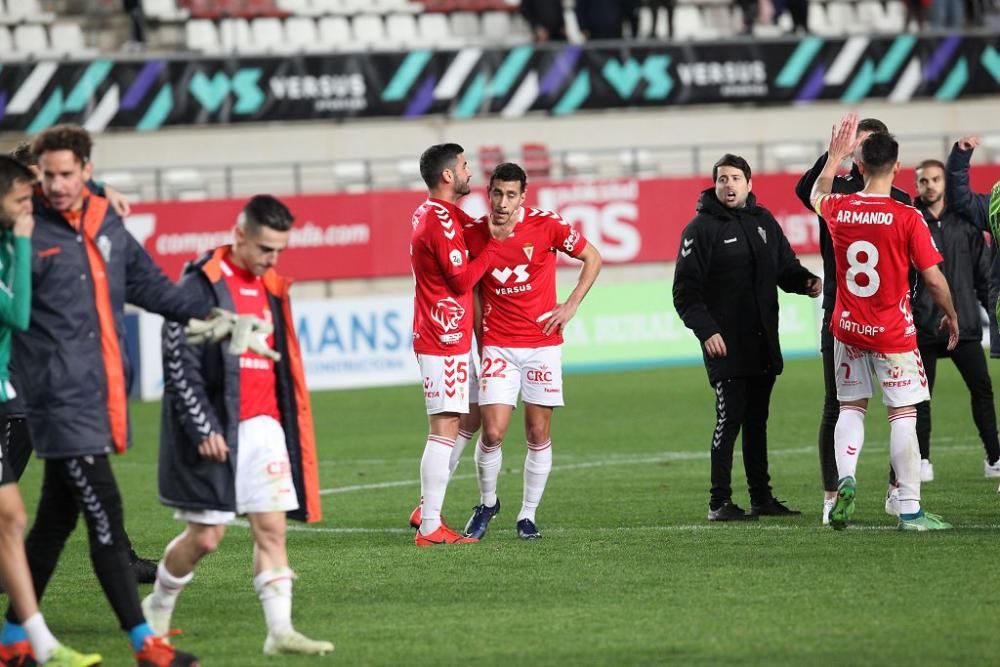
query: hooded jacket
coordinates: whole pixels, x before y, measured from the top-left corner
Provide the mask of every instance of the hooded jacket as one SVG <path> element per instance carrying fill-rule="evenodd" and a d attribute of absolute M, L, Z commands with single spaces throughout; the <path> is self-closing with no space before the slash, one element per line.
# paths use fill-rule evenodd
<path fill-rule="evenodd" d="M 718 200 L 712 187 L 701 193 L 697 207 L 698 214 L 683 230 L 673 283 L 674 306 L 685 324 L 702 343 L 715 334 L 721 334 L 727 348 L 727 357 L 711 358 L 702 350 L 710 382 L 763 374 L 780 374 L 783 368 L 778 333 L 778 287 L 787 292 L 808 294 L 808 281 L 817 277 L 800 264 L 780 226 L 768 210 L 758 205 L 754 193 L 749 194 L 745 208 L 729 209 Z"/>
<path fill-rule="evenodd" d="M 240 412 L 240 375 L 239 356 L 228 353 L 228 342 L 187 345 L 182 327 L 175 323 L 165 323 L 163 333 L 164 398 L 162 411 L 159 465 L 159 496 L 164 505 L 191 510 L 235 511 L 235 463 L 238 457 L 238 431 Z M 288 291 L 291 283 L 271 270 L 262 277 L 274 323 L 275 348 L 282 360 L 275 364 L 277 400 L 294 483 L 300 507 L 288 515 L 294 519 L 315 522 L 322 518 L 314 431 L 310 403 L 298 340 L 295 334 Z M 228 310 L 234 310 L 234 303 L 220 267 L 228 248 L 221 247 L 204 255 L 186 268 L 179 286 L 188 294 Z M 199 444 L 212 432 L 222 434 L 229 448 L 229 455 L 224 463 L 201 458 L 197 450 Z"/>
<path fill-rule="evenodd" d="M 125 342 L 124 306 L 126 301 L 174 321 L 206 316 L 211 307 L 204 300 L 180 290 L 163 273 L 126 229 L 105 198 L 87 193 L 78 228 L 39 195 L 34 198 L 35 229 L 32 238 L 32 299 L 29 329 L 13 334 L 12 362 L 35 450 L 40 458 L 65 458 L 123 452 L 131 445 L 126 390 L 131 376 Z"/>

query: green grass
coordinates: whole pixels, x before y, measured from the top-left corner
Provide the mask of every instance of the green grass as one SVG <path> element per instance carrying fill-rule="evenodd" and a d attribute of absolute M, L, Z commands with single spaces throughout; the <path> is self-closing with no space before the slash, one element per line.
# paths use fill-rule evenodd
<path fill-rule="evenodd" d="M 771 469 L 776 495 L 806 512 L 800 517 L 740 525 L 708 525 L 708 451 L 713 423 L 713 396 L 701 367 L 567 377 L 568 408 L 558 411 L 554 425 L 555 467 L 537 520 L 545 539 L 530 544 L 517 540 L 513 527 L 520 499 L 523 432 L 517 425 L 509 435 L 499 492 L 505 507 L 481 545 L 417 550 L 405 522 L 419 494 L 418 467 L 426 426 L 418 390 L 412 387 L 315 394 L 314 401 L 324 490 L 403 482 L 382 488 L 363 488 L 324 495 L 324 522 L 290 533 L 289 548 L 296 581 L 294 615 L 300 630 L 338 645 L 327 658 L 263 658 L 264 622 L 251 585 L 251 542 L 246 528 L 231 527 L 220 552 L 205 560 L 181 600 L 173 621 L 185 631 L 178 644 L 200 655 L 205 665 L 434 664 L 675 664 L 679 665 L 994 664 L 1000 651 L 996 586 L 997 484 L 982 477 L 982 453 L 969 413 L 967 393 L 949 361 L 941 363 L 935 406 L 935 482 L 924 487 L 925 506 L 957 525 L 949 534 L 901 534 L 882 510 L 887 456 L 887 425 L 881 407 L 872 408 L 859 472 L 858 507 L 852 527 L 841 534 L 820 526 L 821 487 L 815 448 L 822 380 L 818 360 L 790 362 L 774 393 L 770 426 Z M 131 655 L 89 567 L 84 531 L 80 527 L 66 552 L 42 606 L 52 627 L 70 646 L 103 652 L 108 665 L 128 665 Z M 130 533 L 141 554 L 157 555 L 181 527 L 155 499 L 158 404 L 133 407 L 137 447 L 116 463 Z M 453 525 L 462 526 L 477 498 L 470 448 L 450 488 L 444 510 Z M 39 464 L 33 463 L 23 486 L 30 506 L 37 497 Z M 734 476 L 737 503 L 748 504 L 741 472 Z"/>

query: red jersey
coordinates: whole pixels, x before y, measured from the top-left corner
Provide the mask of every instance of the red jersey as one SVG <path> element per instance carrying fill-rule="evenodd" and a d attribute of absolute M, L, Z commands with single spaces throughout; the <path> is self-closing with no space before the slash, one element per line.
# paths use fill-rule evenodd
<path fill-rule="evenodd" d="M 275 369 L 273 360 L 248 350 L 240 356 L 240 421 L 246 420 L 257 416 L 269 416 L 281 421 L 277 402 Z M 221 264 L 224 280 L 233 299 L 235 312 L 242 315 L 253 315 L 273 323 L 266 290 L 261 278 L 235 265 L 228 254 Z M 274 334 L 267 337 L 268 347 L 274 348 Z"/>
<path fill-rule="evenodd" d="M 480 260 L 470 263 L 462 227 L 473 221 L 470 216 L 453 204 L 439 199 L 429 199 L 414 211 L 412 220 L 413 230 L 410 247 L 411 265 L 415 281 L 413 336 L 413 348 L 416 353 L 443 356 L 465 354 L 470 351 L 473 325 L 473 300 L 472 291 L 499 245 L 493 240 Z"/>
<path fill-rule="evenodd" d="M 817 211 L 826 222 L 832 239 L 836 264 L 837 297 L 831 327 L 832 335 L 844 343 L 866 350 L 885 353 L 907 352 L 917 348 L 916 330 L 910 304 L 909 270 L 911 266 L 922 271 L 941 262 L 942 257 L 935 247 L 928 228 L 921 214 L 914 208 L 895 201 L 888 195 L 855 194 L 828 194 L 818 201 Z"/>
<path fill-rule="evenodd" d="M 546 322 L 542 316 L 551 312 L 556 305 L 556 251 L 576 257 L 586 248 L 587 241 L 582 234 L 565 223 L 558 214 L 544 210 L 521 208 L 522 218 L 508 238 L 499 243 L 500 248 L 479 285 L 483 311 L 483 345 L 518 348 L 534 348 L 563 344 L 562 333 L 554 332 L 547 336 L 542 332 Z M 471 255 L 477 258 L 491 238 L 488 218 L 484 217 L 467 226 L 465 233 Z"/>

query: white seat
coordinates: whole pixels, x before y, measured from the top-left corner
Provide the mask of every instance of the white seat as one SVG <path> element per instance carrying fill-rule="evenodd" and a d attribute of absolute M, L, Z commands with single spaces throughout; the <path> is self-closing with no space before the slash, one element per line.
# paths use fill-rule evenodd
<path fill-rule="evenodd" d="M 281 20 L 273 17 L 260 17 L 252 20 L 250 25 L 252 50 L 264 52 L 281 52 L 286 51 L 285 34 Z"/>
<path fill-rule="evenodd" d="M 246 19 L 240 18 L 230 18 L 219 21 L 219 37 L 223 52 L 251 52 L 253 49 L 253 44 L 251 31 L 249 23 Z"/>
<path fill-rule="evenodd" d="M 14 51 L 14 47 L 12 37 L 9 29 L 5 26 L 0 25 L 0 59 Z"/>
<path fill-rule="evenodd" d="M 215 25 L 211 20 L 203 19 L 190 19 L 185 24 L 185 46 L 190 50 L 213 54 L 219 53 L 222 49 L 218 31 Z"/>
<path fill-rule="evenodd" d="M 324 46 L 320 42 L 315 19 L 305 16 L 294 16 L 285 20 L 284 26 L 285 40 L 288 50 L 293 51 L 311 51 L 324 50 Z"/>
<path fill-rule="evenodd" d="M 366 163 L 362 161 L 345 161 L 333 163 L 333 172 L 337 187 L 341 189 L 352 192 L 362 192 L 368 189 L 369 181 L 368 168 Z"/>
<path fill-rule="evenodd" d="M 778 171 L 799 173 L 810 168 L 815 163 L 815 146 L 807 144 L 790 142 L 774 144 L 769 148 Z"/>
<path fill-rule="evenodd" d="M 319 40 L 322 45 L 333 50 L 352 50 L 356 47 L 353 41 L 350 25 L 347 19 L 341 16 L 325 16 L 320 19 L 318 24 L 319 34 Z"/>
<path fill-rule="evenodd" d="M 696 38 L 702 32 L 703 24 L 701 12 L 696 6 L 684 4 L 679 4 L 676 8 L 674 18 L 674 29 L 673 40 L 688 40 Z"/>
<path fill-rule="evenodd" d="M 48 37 L 44 25 L 38 24 L 23 24 L 15 27 L 13 34 L 14 50 L 22 54 L 41 55 L 49 51 Z"/>
<path fill-rule="evenodd" d="M 176 168 L 163 171 L 163 181 L 168 197 L 173 199 L 190 200 L 207 199 L 208 193 L 204 179 L 198 170 L 190 168 Z"/>
<path fill-rule="evenodd" d="M 43 11 L 38 0 L 6 0 L 6 14 L 8 18 L 13 21 L 26 21 L 36 23 L 45 23 L 52 22 L 55 17 L 53 13 Z"/>
<path fill-rule="evenodd" d="M 625 173 L 632 176 L 644 177 L 648 177 L 657 175 L 659 170 L 656 162 L 652 154 L 648 149 L 638 148 L 622 150 L 619 155 L 619 161 Z"/>
<path fill-rule="evenodd" d="M 481 30 L 478 15 L 472 12 L 462 11 L 458 11 L 451 14 L 451 34 L 465 42 L 471 42 L 477 40 L 481 35 Z"/>
<path fill-rule="evenodd" d="M 319 15 L 340 14 L 346 14 L 345 8 L 343 0 L 311 0 L 311 4 L 312 10 Z"/>
<path fill-rule="evenodd" d="M 141 196 L 141 187 L 138 181 L 132 172 L 123 171 L 119 172 L 104 172 L 99 175 L 99 180 L 106 186 L 112 187 L 133 202 L 139 200 Z"/>
<path fill-rule="evenodd" d="M 66 22 L 53 24 L 49 30 L 49 35 L 52 51 L 60 55 L 93 55 L 97 53 L 96 49 L 87 48 L 82 30 L 79 24 Z"/>
<path fill-rule="evenodd" d="M 427 45 L 447 44 L 452 41 L 447 18 L 444 14 L 428 12 L 418 15 L 417 20 L 419 38 L 418 39 L 419 43 Z"/>
<path fill-rule="evenodd" d="M 388 44 L 407 46 L 414 45 L 420 42 L 417 27 L 417 21 L 414 15 L 410 14 L 401 14 L 397 13 L 388 15 L 385 23 L 387 40 Z"/>
<path fill-rule="evenodd" d="M 367 14 L 375 14 L 379 12 L 374 8 L 372 0 L 340 0 L 342 7 L 342 11 L 346 14 L 353 16 Z"/>
<path fill-rule="evenodd" d="M 164 21 L 181 21 L 186 20 L 189 16 L 189 12 L 187 9 L 179 8 L 174 0 L 142 0 L 143 11 L 146 16 L 153 19 Z"/>
<path fill-rule="evenodd" d="M 981 139 L 981 143 L 992 163 L 1000 163 L 1000 134 L 990 134 L 988 135 L 984 135 Z"/>
<path fill-rule="evenodd" d="M 381 44 L 386 40 L 385 27 L 382 19 L 379 15 L 365 14 L 354 16 L 352 23 L 352 30 L 354 38 L 354 42 L 362 46 L 370 48 Z"/>
<path fill-rule="evenodd" d="M 582 151 L 570 151 L 564 154 L 563 161 L 565 169 L 567 175 L 582 177 L 592 177 L 598 175 L 598 165 L 590 154 Z"/>
<path fill-rule="evenodd" d="M 399 178 L 399 183 L 404 187 L 416 190 L 422 190 L 427 187 L 420 176 L 419 161 L 412 158 L 404 158 L 397 161 L 396 166 L 396 171 Z"/>
<path fill-rule="evenodd" d="M 307 0 L 276 0 L 276 5 L 278 9 L 289 13 L 295 16 L 313 16 L 319 14 L 318 8 Z"/>
<path fill-rule="evenodd" d="M 509 13 L 501 11 L 491 11 L 483 13 L 481 27 L 482 35 L 489 43 L 510 41 L 511 31 L 511 17 Z"/>
<path fill-rule="evenodd" d="M 897 1 L 889 1 L 885 7 L 885 9 L 876 26 L 876 30 L 880 32 L 892 34 L 898 33 L 905 30 L 905 26 L 906 8 L 903 2 Z"/>

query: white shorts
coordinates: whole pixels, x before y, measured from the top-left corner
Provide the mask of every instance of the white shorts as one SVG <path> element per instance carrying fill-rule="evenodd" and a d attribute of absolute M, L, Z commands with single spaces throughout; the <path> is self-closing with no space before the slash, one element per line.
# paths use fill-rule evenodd
<path fill-rule="evenodd" d="M 834 344 L 834 362 L 836 366 L 837 399 L 841 401 L 852 401 L 871 398 L 873 394 L 873 377 L 881 384 L 884 404 L 889 407 L 902 407 L 919 404 L 930 399 L 925 369 L 918 349 L 902 353 L 881 353 L 862 349 L 847 345 L 835 339 Z"/>
<path fill-rule="evenodd" d="M 469 403 L 479 394 L 471 389 L 476 380 L 476 372 L 471 353 L 452 356 L 416 355 L 423 381 L 423 389 L 427 414 L 452 413 L 465 414 L 469 412 Z"/>
<path fill-rule="evenodd" d="M 561 358 L 561 346 L 551 346 L 535 348 L 512 348 L 486 345 L 483 349 L 479 391 L 479 405 L 497 404 L 516 405 L 519 391 L 524 402 L 542 406 L 557 407 L 564 406 Z"/>
<path fill-rule="evenodd" d="M 269 416 L 259 416 L 240 422 L 238 429 L 238 438 L 235 487 L 238 514 L 273 512 L 285 512 L 298 509 L 299 505 L 293 482 L 283 429 L 279 422 Z M 176 510 L 175 519 L 207 525 L 223 525 L 235 519 L 237 513 L 217 510 Z"/>

